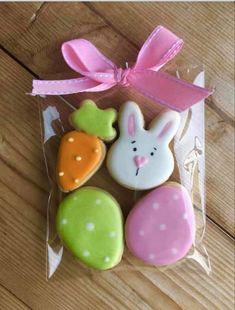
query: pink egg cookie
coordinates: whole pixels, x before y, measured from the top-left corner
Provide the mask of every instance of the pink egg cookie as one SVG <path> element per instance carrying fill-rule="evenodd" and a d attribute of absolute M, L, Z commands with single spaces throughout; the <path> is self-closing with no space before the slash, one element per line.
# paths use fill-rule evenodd
<path fill-rule="evenodd" d="M 174 263 L 183 258 L 190 249 L 194 241 L 195 235 L 195 220 L 192 202 L 187 190 L 180 184 L 173 182 L 169 182 L 162 186 L 155 189 L 141 199 L 135 206 L 130 213 L 127 219 L 125 228 L 127 245 L 132 254 L 146 262 L 155 265 L 166 265 Z"/>

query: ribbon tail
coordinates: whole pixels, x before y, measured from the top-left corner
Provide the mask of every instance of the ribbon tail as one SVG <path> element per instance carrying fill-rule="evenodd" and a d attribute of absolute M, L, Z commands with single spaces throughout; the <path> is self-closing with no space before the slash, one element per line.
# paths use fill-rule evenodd
<path fill-rule="evenodd" d="M 180 112 L 185 110 L 197 103 L 206 98 L 213 93 L 213 90 L 208 89 L 194 85 L 188 82 L 177 78 L 166 73 L 145 70 L 140 72 L 133 72 L 128 78 L 129 83 L 139 92 L 155 101 L 155 102 L 163 105 L 167 107 Z"/>
<path fill-rule="evenodd" d="M 57 80 L 53 81 L 45 80 L 33 80 L 33 84 L 32 95 L 60 95 L 73 94 L 81 92 L 97 92 L 107 90 L 113 87 L 115 84 L 110 83 L 110 84 L 105 83 L 101 83 L 85 77 L 86 78 L 79 78 L 64 80 Z"/>

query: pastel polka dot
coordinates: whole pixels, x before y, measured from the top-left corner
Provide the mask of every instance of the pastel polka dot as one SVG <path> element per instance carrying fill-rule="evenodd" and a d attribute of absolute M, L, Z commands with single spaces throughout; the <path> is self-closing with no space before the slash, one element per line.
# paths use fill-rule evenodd
<path fill-rule="evenodd" d="M 155 202 L 154 204 L 153 202 L 152 208 L 156 210 L 159 208 L 159 203 Z"/>
<path fill-rule="evenodd" d="M 101 270 L 106 270 L 114 267 L 120 262 L 124 248 L 123 239 L 123 221 L 121 209 L 116 200 L 108 193 L 101 189 L 94 187 L 83 187 L 67 195 L 60 204 L 56 216 L 56 224 L 57 232 L 61 240 L 68 250 L 83 263 L 89 267 Z"/>
<path fill-rule="evenodd" d="M 157 266 L 168 265 L 176 262 L 183 258 L 187 254 L 191 247 L 195 238 L 195 217 L 191 198 L 186 188 L 179 184 L 171 182 L 155 189 L 139 200 L 132 209 L 126 221 L 125 234 L 127 247 L 133 255 L 146 262 Z"/>
<path fill-rule="evenodd" d="M 144 230 L 140 230 L 139 233 L 140 236 L 144 236 L 145 233 Z"/>
<path fill-rule="evenodd" d="M 159 227 L 160 231 L 165 231 L 166 229 L 166 224 L 160 224 Z"/>
<path fill-rule="evenodd" d="M 62 225 L 64 225 L 68 223 L 68 220 L 66 219 L 62 219 L 61 222 Z"/>
<path fill-rule="evenodd" d="M 109 237 L 112 238 L 116 237 L 117 235 L 115 231 L 111 231 L 110 233 L 109 231 Z"/>
<path fill-rule="evenodd" d="M 109 262 L 110 261 L 110 257 L 109 256 L 105 256 L 104 260 L 105 262 Z"/>
<path fill-rule="evenodd" d="M 86 229 L 89 231 L 93 231 L 95 227 L 94 223 L 87 223 L 86 225 Z"/>
<path fill-rule="evenodd" d="M 100 205 L 101 204 L 101 200 L 100 199 L 96 199 L 96 201 L 95 201 L 97 205 Z"/>
<path fill-rule="evenodd" d="M 90 256 L 90 252 L 88 250 L 84 250 L 83 253 L 82 253 L 84 257 L 86 257 Z"/>
<path fill-rule="evenodd" d="M 155 259 L 155 255 L 153 254 L 149 254 L 149 257 L 147 257 L 151 260 L 154 260 Z"/>
<path fill-rule="evenodd" d="M 178 254 L 178 250 L 176 248 L 172 248 L 171 251 L 172 254 L 174 255 Z"/>

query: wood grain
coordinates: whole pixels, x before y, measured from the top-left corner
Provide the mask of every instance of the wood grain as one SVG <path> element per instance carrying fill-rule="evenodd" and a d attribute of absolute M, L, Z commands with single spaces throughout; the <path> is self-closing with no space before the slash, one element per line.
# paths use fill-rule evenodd
<path fill-rule="evenodd" d="M 30 309 L 30 308 L 13 295 L 13 294 L 0 285 L 0 304 L 1 310 L 7 310 L 11 309 L 18 310 L 23 310 Z"/>
<path fill-rule="evenodd" d="M 210 80 L 219 75 L 224 84 L 218 83 L 213 84 L 218 88 L 220 101 L 216 96 L 209 100 L 206 108 L 207 172 L 207 211 L 210 218 L 234 236 L 234 226 L 233 193 L 234 183 L 233 173 L 234 159 L 233 153 L 234 147 L 234 131 L 231 117 L 233 113 L 233 74 L 231 67 L 233 61 L 233 43 L 230 36 L 233 31 L 231 24 L 232 16 L 231 4 L 222 4 L 196 3 L 190 4 L 184 3 L 170 4 L 166 3 L 128 4 L 97 3 L 89 4 L 89 8 L 81 3 L 72 4 L 62 3 L 36 3 L 26 4 L 17 3 L 13 4 L 4 4 L 0 13 L 0 27 L 7 30 L 0 33 L 0 41 L 4 48 L 8 51 L 29 69 L 42 78 L 62 78 L 77 76 L 65 64 L 61 56 L 60 47 L 63 41 L 79 37 L 83 37 L 92 41 L 106 55 L 122 67 L 126 60 L 134 62 L 139 48 L 156 24 L 163 23 L 170 28 L 174 29 L 180 36 L 184 37 L 186 42 L 185 47 L 176 60 L 180 65 L 187 58 L 197 63 L 206 62 L 208 70 L 206 75 Z M 131 99 L 149 104 L 149 108 L 144 107 L 145 118 L 149 121 L 154 109 L 153 103 L 138 95 L 134 92 L 123 90 L 88 95 L 93 98 L 102 106 L 109 106 L 110 101 L 118 107 L 127 97 Z M 74 104 L 87 97 L 87 94 L 67 96 L 68 100 Z M 193 24 L 187 27 L 189 18 L 193 18 Z M 216 22 L 212 31 L 210 26 L 215 18 Z M 204 29 L 209 29 L 211 38 L 208 43 L 208 32 Z M 222 52 L 226 52 L 228 56 L 221 59 Z M 182 16 L 183 20 L 179 22 L 178 15 Z M 141 27 L 137 27 L 141 20 Z M 197 18 L 196 11 L 200 12 Z"/>
<path fill-rule="evenodd" d="M 34 98 L 23 95 L 31 83 L 32 75 L 4 53 L 0 52 L 0 61 L 2 67 L 1 84 L 4 76 L 4 89 L 0 92 L 1 108 L 0 112 L 1 120 L 0 126 L 2 137 L 0 151 L 1 164 L 0 181 L 0 246 L 2 250 L 0 254 L 0 283 L 19 298 L 32 309 L 130 309 L 196 309 L 233 309 L 233 241 L 221 231 L 212 223 L 208 222 L 205 243 L 210 255 L 212 268 L 212 272 L 209 277 L 200 269 L 195 269 L 194 264 L 184 263 L 172 269 L 149 271 L 148 268 L 134 271 L 120 271 L 97 273 L 91 273 L 81 266 L 66 251 L 62 264 L 52 280 L 46 283 L 45 266 L 45 209 L 47 196 L 46 189 L 47 179 L 45 173 L 42 153 L 40 149 L 39 132 L 39 121 Z M 12 76 L 22 78 L 12 79 Z M 125 266 L 129 266 L 128 261 Z"/>

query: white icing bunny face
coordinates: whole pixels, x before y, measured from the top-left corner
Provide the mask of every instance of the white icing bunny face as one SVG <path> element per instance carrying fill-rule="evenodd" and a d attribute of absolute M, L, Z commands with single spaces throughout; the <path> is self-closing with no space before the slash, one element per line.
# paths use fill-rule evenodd
<path fill-rule="evenodd" d="M 127 188 L 140 190 L 153 188 L 163 183 L 169 178 L 173 171 L 174 167 L 174 159 L 171 151 L 168 145 L 176 133 L 179 126 L 180 118 L 179 114 L 173 111 L 169 111 L 162 114 L 151 122 L 149 130 L 144 129 L 144 121 L 143 116 L 137 104 L 133 102 L 126 102 L 120 112 L 119 125 L 120 133 L 120 137 L 112 146 L 108 154 L 107 162 L 107 166 L 110 173 L 116 181 Z"/>

